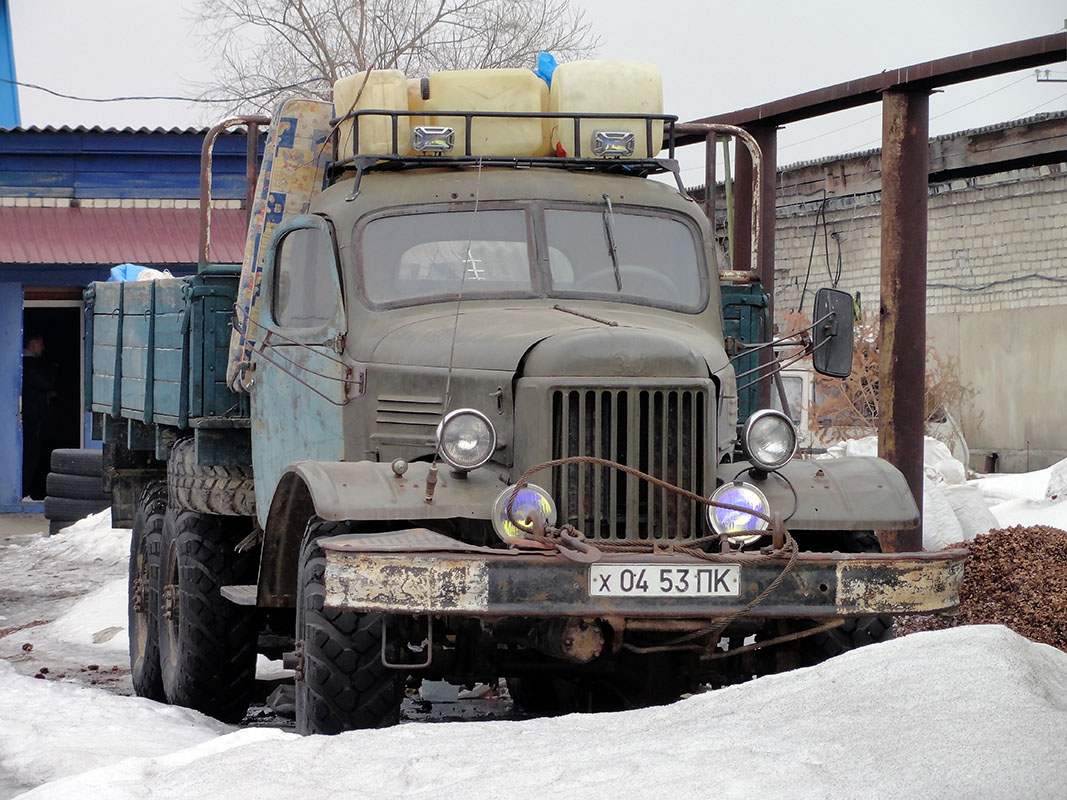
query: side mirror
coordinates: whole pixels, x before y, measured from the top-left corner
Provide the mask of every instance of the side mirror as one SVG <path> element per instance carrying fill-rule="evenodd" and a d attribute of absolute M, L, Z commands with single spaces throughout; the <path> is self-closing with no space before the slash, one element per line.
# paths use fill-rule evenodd
<path fill-rule="evenodd" d="M 846 292 L 823 287 L 816 292 L 813 316 L 814 321 L 812 363 L 815 371 L 826 376 L 841 378 L 847 377 L 851 373 L 853 346 L 853 298 Z"/>

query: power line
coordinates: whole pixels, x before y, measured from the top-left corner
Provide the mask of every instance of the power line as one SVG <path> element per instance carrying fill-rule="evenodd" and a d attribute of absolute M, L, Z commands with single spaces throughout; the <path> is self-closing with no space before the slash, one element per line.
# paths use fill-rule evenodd
<path fill-rule="evenodd" d="M 123 96 L 107 98 L 91 98 L 67 94 L 38 85 L 0 77 L 0 82 L 40 91 L 59 98 L 81 102 L 104 103 L 132 101 L 154 101 L 154 100 L 217 104 L 241 102 L 271 95 L 277 92 L 300 87 L 316 82 L 329 83 L 325 78 L 314 78 L 283 86 L 266 89 L 244 96 L 232 98 L 202 98 L 178 96 Z"/>

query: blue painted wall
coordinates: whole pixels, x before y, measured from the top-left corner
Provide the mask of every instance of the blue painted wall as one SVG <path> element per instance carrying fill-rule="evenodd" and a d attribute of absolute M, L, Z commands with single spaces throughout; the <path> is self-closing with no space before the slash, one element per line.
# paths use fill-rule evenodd
<path fill-rule="evenodd" d="M 22 285 L 15 282 L 1 282 L 0 287 L 0 410 L 18 410 L 21 390 L 22 332 L 22 306 L 23 302 Z M 11 420 L 7 422 L 0 422 L 0 510 L 19 503 L 21 498 L 22 436 L 20 419 L 13 413 L 2 413 L 0 420 Z"/>
<path fill-rule="evenodd" d="M 0 127 L 14 127 L 20 125 L 20 117 L 17 86 L 10 82 L 16 79 L 8 0 L 0 0 L 0 80 Z"/>
<path fill-rule="evenodd" d="M 0 131 L 0 195 L 23 197 L 198 199 L 199 195 L 199 169 L 203 132 L 146 132 L 93 129 L 17 129 Z M 212 196 L 216 199 L 244 199 L 246 195 L 245 170 L 246 139 L 244 133 L 219 136 L 215 144 L 212 168 Z"/>

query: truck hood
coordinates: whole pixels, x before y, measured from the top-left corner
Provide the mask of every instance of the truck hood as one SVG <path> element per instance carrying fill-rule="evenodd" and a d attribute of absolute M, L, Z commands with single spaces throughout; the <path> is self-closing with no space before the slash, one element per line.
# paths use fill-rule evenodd
<path fill-rule="evenodd" d="M 523 371 L 527 375 L 577 375 L 636 376 L 654 373 L 683 377 L 701 377 L 724 368 L 728 363 L 721 339 L 692 322 L 678 317 L 638 310 L 600 307 L 590 312 L 618 324 L 610 325 L 548 307 L 464 308 L 458 315 L 439 309 L 408 318 L 358 343 L 354 357 L 374 363 L 430 367 L 448 367 L 451 355 L 453 367 L 516 372 L 526 355 L 530 354 Z"/>

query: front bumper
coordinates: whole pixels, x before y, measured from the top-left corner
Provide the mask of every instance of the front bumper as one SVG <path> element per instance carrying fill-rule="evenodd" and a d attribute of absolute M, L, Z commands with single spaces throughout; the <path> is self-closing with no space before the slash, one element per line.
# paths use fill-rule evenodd
<path fill-rule="evenodd" d="M 577 562 L 557 552 L 506 551 L 468 545 L 421 528 L 394 533 L 329 537 L 318 540 L 326 553 L 325 602 L 326 607 L 367 612 L 447 615 L 485 618 L 522 617 L 617 617 L 655 619 L 715 619 L 730 615 L 756 598 L 784 569 L 787 560 L 738 555 L 729 562 L 741 566 L 736 596 L 590 596 L 591 564 Z M 956 607 L 967 551 L 958 549 L 926 553 L 854 554 L 802 553 L 784 581 L 748 614 L 757 618 L 811 618 L 932 612 Z M 707 561 L 681 555 L 602 553 L 596 563 L 643 566 L 651 564 L 698 568 L 714 566 Z"/>

